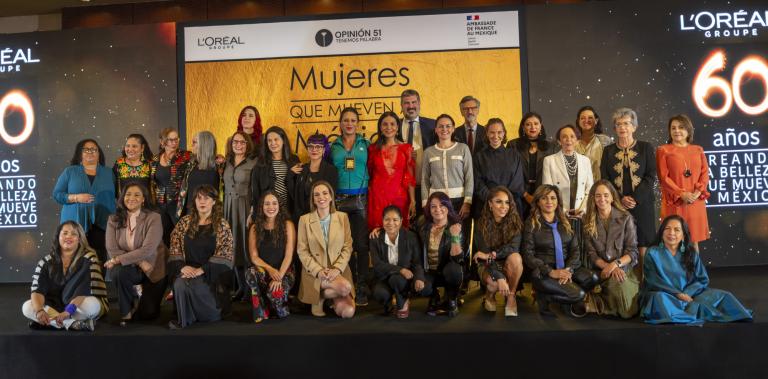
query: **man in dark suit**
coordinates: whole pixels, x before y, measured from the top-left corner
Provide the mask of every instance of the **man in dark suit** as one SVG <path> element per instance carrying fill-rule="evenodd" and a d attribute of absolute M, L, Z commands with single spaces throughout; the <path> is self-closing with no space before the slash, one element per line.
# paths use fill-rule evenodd
<path fill-rule="evenodd" d="M 477 120 L 480 109 L 480 104 L 479 100 L 472 96 L 464 96 L 459 103 L 460 111 L 465 120 L 463 125 L 457 127 L 454 134 L 456 141 L 464 143 L 468 145 L 473 157 L 478 152 L 487 147 L 486 134 L 485 126 L 478 124 Z"/>
<path fill-rule="evenodd" d="M 416 187 L 415 189 L 416 193 L 417 215 L 421 215 L 423 210 L 419 207 L 422 200 L 420 195 L 421 191 L 421 175 L 423 152 L 429 147 L 435 144 L 436 137 L 435 132 L 435 120 L 420 116 L 420 95 L 415 89 L 407 89 L 401 93 L 401 101 L 402 113 L 404 117 L 398 136 L 401 140 L 412 145 L 414 151 Z"/>

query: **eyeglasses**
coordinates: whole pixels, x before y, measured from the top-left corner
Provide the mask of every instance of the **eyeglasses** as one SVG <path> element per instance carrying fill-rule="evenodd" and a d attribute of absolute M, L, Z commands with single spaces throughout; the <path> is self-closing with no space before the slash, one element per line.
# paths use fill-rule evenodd
<path fill-rule="evenodd" d="M 461 110 L 464 111 L 472 110 L 473 111 L 477 111 L 479 108 L 479 106 L 473 106 L 471 107 L 461 107 Z"/>
<path fill-rule="evenodd" d="M 310 145 L 307 145 L 307 150 L 323 150 L 324 148 L 324 146 L 322 145 L 308 144 Z"/>
<path fill-rule="evenodd" d="M 235 145 L 245 145 L 248 143 L 244 140 L 232 140 L 232 144 Z"/>
<path fill-rule="evenodd" d="M 98 153 L 98 148 L 84 148 L 81 150 L 85 153 L 93 154 L 94 153 Z"/>
<path fill-rule="evenodd" d="M 180 140 L 180 138 L 168 138 L 167 137 L 166 142 L 176 143 L 174 142 L 179 142 Z"/>

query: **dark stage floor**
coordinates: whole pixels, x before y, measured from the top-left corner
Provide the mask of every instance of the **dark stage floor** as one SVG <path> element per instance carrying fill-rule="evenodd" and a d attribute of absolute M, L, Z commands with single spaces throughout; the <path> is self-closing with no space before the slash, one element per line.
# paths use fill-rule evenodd
<path fill-rule="evenodd" d="M 196 377 L 214 378 L 237 375 L 241 377 L 297 376 L 370 378 L 377 377 L 445 377 L 450 378 L 483 376 L 554 377 L 577 374 L 581 377 L 595 378 L 620 376 L 624 378 L 675 377 L 768 378 L 768 366 L 764 358 L 764 342 L 768 337 L 768 266 L 710 269 L 711 285 L 734 293 L 755 315 L 755 323 L 711 324 L 700 327 L 645 325 L 638 319 L 627 321 L 594 317 L 575 319 L 562 315 L 556 318 L 541 318 L 528 297 L 519 299 L 520 318 L 503 318 L 503 304 L 494 316 L 481 309 L 480 294 L 475 283 L 458 317 L 431 317 L 424 314 L 426 299 L 419 299 L 411 304 L 411 318 L 403 320 L 381 316 L 381 306 L 372 304 L 359 309 L 354 319 L 314 318 L 306 312 L 296 313 L 286 320 L 267 320 L 260 324 L 250 323 L 250 304 L 236 304 L 232 316 L 218 323 L 196 325 L 180 331 L 168 331 L 165 326 L 171 317 L 171 304 L 165 304 L 163 314 L 157 322 L 117 327 L 116 303 L 106 319 L 98 321 L 95 333 L 30 331 L 20 311 L 21 304 L 28 298 L 28 285 L 0 285 L 0 374 L 2 378 L 63 377 L 67 378 Z"/>

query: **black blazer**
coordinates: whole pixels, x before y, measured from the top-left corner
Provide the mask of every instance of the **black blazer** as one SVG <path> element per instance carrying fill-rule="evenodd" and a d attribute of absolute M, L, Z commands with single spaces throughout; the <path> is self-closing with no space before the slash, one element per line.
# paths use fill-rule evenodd
<path fill-rule="evenodd" d="M 435 144 L 437 138 L 435 133 L 435 129 L 436 121 L 432 119 L 421 116 L 419 116 L 419 125 L 421 133 L 422 141 L 422 151 Z M 401 141 L 407 142 L 403 137 L 403 132 L 404 128 L 408 128 L 408 120 L 403 118 L 402 124 L 397 136 Z"/>
<path fill-rule="evenodd" d="M 288 190 L 291 197 L 291 201 L 293 208 L 293 219 L 295 224 L 298 225 L 298 218 L 309 212 L 310 208 L 309 202 L 311 201 L 311 188 L 314 181 L 325 180 L 332 186 L 335 193 L 338 182 L 338 173 L 336 167 L 332 164 L 322 159 L 319 169 L 317 173 L 310 173 L 309 163 L 303 165 L 301 174 L 296 174 L 289 170 L 288 173 Z"/>
<path fill-rule="evenodd" d="M 541 185 L 542 179 L 543 159 L 547 156 L 556 153 L 560 150 L 558 144 L 551 141 L 547 141 L 547 146 L 542 149 L 540 145 L 536 155 L 536 178 L 529 177 L 528 166 L 530 162 L 528 147 L 525 140 L 518 138 L 508 142 L 507 147 L 510 148 L 516 149 L 520 155 L 522 162 L 523 171 L 526 183 L 525 184 L 526 192 L 532 195 L 534 190 Z M 535 184 L 534 184 L 530 181 L 535 181 Z"/>
<path fill-rule="evenodd" d="M 526 268 L 531 270 L 532 275 L 541 278 L 545 278 L 551 270 L 555 269 L 556 259 L 554 244 L 554 238 L 551 227 L 541 217 L 539 218 L 540 228 L 534 229 L 531 218 L 527 219 L 524 226 L 522 246 L 523 258 Z M 581 265 L 579 254 L 579 246 L 578 239 L 573 235 L 568 235 L 563 227 L 562 223 L 558 223 L 558 230 L 561 238 L 565 268 L 578 269 Z"/>
<path fill-rule="evenodd" d="M 266 191 L 275 189 L 276 176 L 271 164 L 271 162 L 267 162 L 266 159 L 261 159 L 257 165 L 253 169 L 251 173 L 252 205 L 255 211 L 260 198 Z M 286 180 L 286 189 L 288 190 L 290 179 L 291 167 L 301 162 L 296 155 L 291 154 L 288 158 L 286 163 L 287 167 Z M 293 203 L 292 194 L 288 191 L 289 200 L 288 201 L 289 212 L 294 211 L 289 207 Z"/>
<path fill-rule="evenodd" d="M 470 149 L 472 154 L 473 160 L 476 153 L 480 152 L 488 146 L 486 135 L 486 128 L 482 125 L 478 124 L 475 129 L 474 148 L 470 146 Z M 454 132 L 454 138 L 457 142 L 461 142 L 467 144 L 467 130 L 465 125 L 460 125 Z"/>
<path fill-rule="evenodd" d="M 422 258 L 420 253 L 421 247 L 415 233 L 405 229 L 400 230 L 397 244 L 398 246 L 398 261 L 397 265 L 391 265 L 388 260 L 388 247 L 384 241 L 386 233 L 382 228 L 377 239 L 376 237 L 369 240 L 369 245 L 373 262 L 373 270 L 375 275 L 378 280 L 386 280 L 388 276 L 398 273 L 401 268 L 406 268 L 413 272 L 415 280 L 420 280 L 424 281 L 424 271 L 421 260 Z"/>
<path fill-rule="evenodd" d="M 438 249 L 439 257 L 437 271 L 441 272 L 446 264 L 452 261 L 459 264 L 462 264 L 464 260 L 466 252 L 462 252 L 461 254 L 454 256 L 450 256 L 451 244 L 451 238 L 449 230 L 450 224 L 444 230 Z M 424 269 L 428 270 L 427 252 L 429 241 L 429 236 L 432 225 L 430 222 L 426 222 L 426 219 L 422 216 L 419 221 L 418 232 L 418 236 L 420 240 L 420 244 L 422 251 L 422 260 Z M 462 230 L 462 240 L 464 233 Z"/>

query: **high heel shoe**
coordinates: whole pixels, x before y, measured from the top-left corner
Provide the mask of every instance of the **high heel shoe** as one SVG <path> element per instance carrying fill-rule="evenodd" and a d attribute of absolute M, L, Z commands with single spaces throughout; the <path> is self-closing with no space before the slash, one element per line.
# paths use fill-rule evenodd
<path fill-rule="evenodd" d="M 542 316 L 551 317 L 556 317 L 555 313 L 550 310 L 550 303 L 551 301 L 549 296 L 537 293 L 535 299 L 538 304 L 539 312 Z"/>
<path fill-rule="evenodd" d="M 323 309 L 324 304 L 324 300 L 320 300 L 319 302 L 311 305 L 311 312 L 313 316 L 318 317 L 322 317 L 326 316 L 326 315 Z"/>
<path fill-rule="evenodd" d="M 404 304 L 402 308 L 396 311 L 396 317 L 400 319 L 404 319 L 409 317 L 409 300 L 405 300 Z"/>
<path fill-rule="evenodd" d="M 512 295 L 513 300 L 512 300 L 511 304 L 508 300 L 505 306 L 505 312 L 504 310 L 505 317 L 517 317 L 518 315 L 517 305 L 516 301 Z"/>
<path fill-rule="evenodd" d="M 488 298 L 487 296 L 483 296 L 483 300 L 482 301 L 484 309 L 489 312 L 496 312 L 497 309 L 496 304 L 495 298 Z"/>

